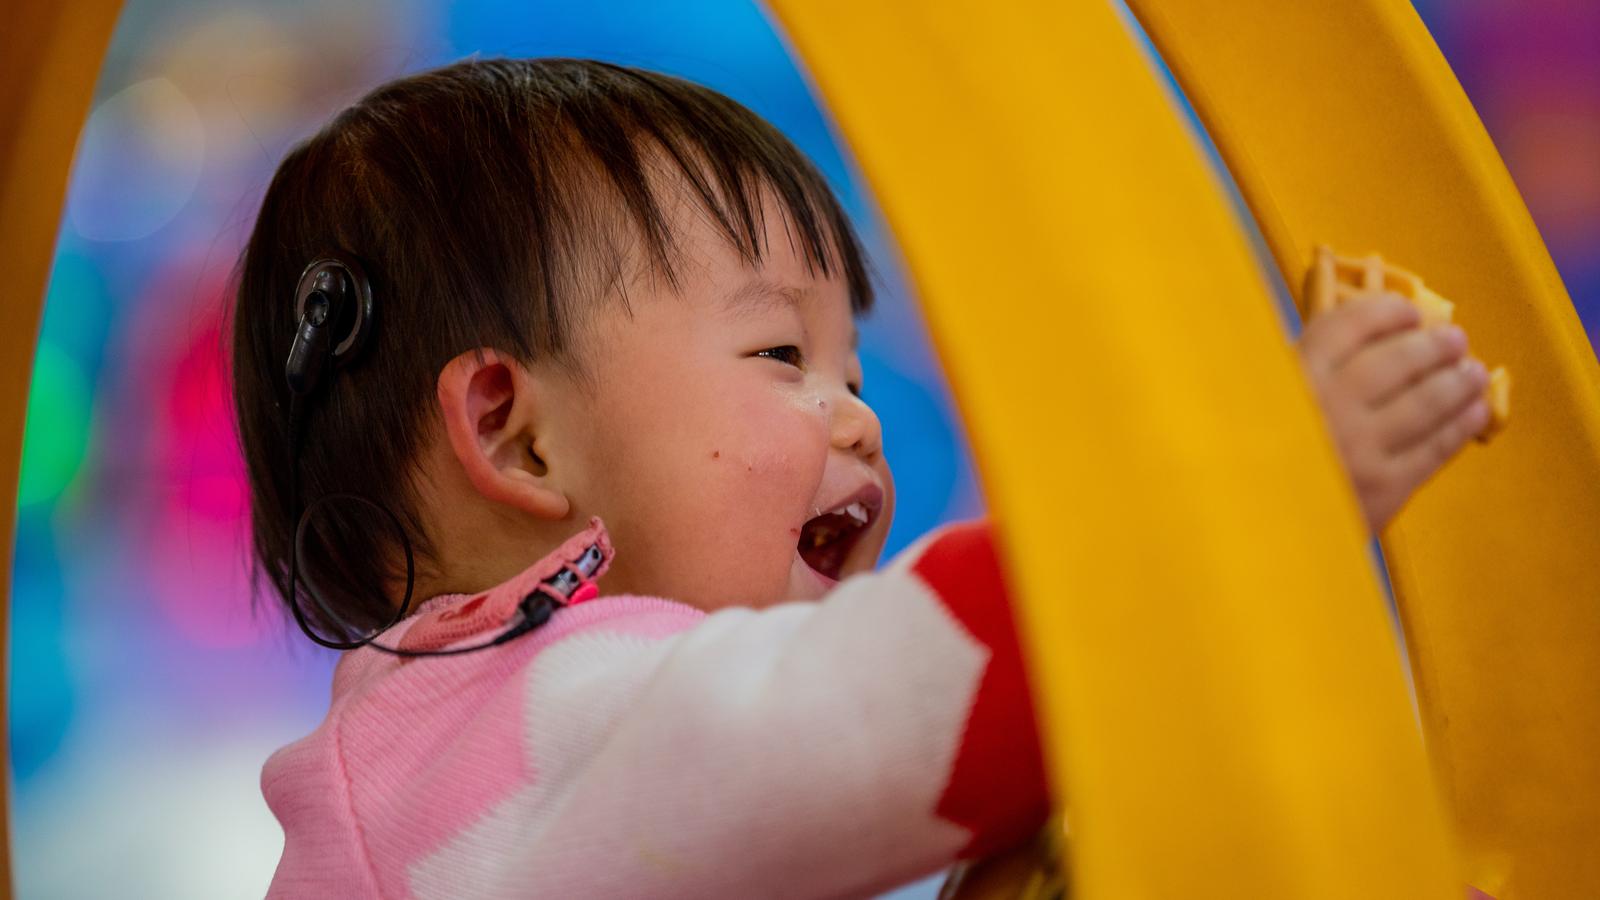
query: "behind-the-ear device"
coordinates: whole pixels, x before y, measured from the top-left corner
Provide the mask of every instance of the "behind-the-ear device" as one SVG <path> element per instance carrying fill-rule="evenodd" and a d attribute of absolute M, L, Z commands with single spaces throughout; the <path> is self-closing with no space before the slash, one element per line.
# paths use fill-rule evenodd
<path fill-rule="evenodd" d="M 311 263 L 301 274 L 296 290 L 295 311 L 298 323 L 285 368 L 290 391 L 297 396 L 309 394 L 319 385 L 327 369 L 347 363 L 359 354 L 373 328 L 374 308 L 371 286 L 360 264 L 346 254 L 330 254 Z"/>
<path fill-rule="evenodd" d="M 408 611 L 415 583 L 415 563 L 410 542 L 399 519 L 383 504 L 359 494 L 340 492 L 325 494 L 302 509 L 298 494 L 300 448 L 314 393 L 356 359 L 369 340 L 376 320 L 372 286 L 359 262 L 347 253 L 329 253 L 313 261 L 301 274 L 295 292 L 296 329 L 285 364 L 285 376 L 290 393 L 288 432 L 290 503 L 296 523 L 289 553 L 289 604 L 300 629 L 316 644 L 343 651 L 364 646 L 405 657 L 457 655 L 496 646 L 542 626 L 557 606 L 564 605 L 597 574 L 603 555 L 598 545 L 591 546 L 529 594 L 519 606 L 519 618 L 492 639 L 471 646 L 437 650 L 404 650 L 379 644 L 373 639 L 402 620 Z M 313 513 L 338 500 L 357 502 L 381 512 L 400 538 L 406 565 L 405 592 L 394 619 L 371 635 L 354 641 L 318 635 L 298 602 L 302 584 L 297 564 Z M 321 597 L 312 579 L 306 578 L 304 587 L 328 624 L 337 625 L 343 638 L 353 633 Z"/>

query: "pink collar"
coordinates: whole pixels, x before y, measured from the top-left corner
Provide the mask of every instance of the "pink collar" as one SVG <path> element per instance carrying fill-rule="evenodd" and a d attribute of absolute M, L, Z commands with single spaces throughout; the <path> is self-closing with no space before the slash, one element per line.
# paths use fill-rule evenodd
<path fill-rule="evenodd" d="M 555 550 L 507 581 L 477 594 L 446 594 L 431 598 L 419 607 L 398 645 L 401 650 L 437 650 L 471 637 L 497 631 L 518 620 L 520 604 L 532 593 L 549 590 L 544 583 L 564 572 L 578 576 L 579 584 L 561 605 L 575 605 L 598 597 L 596 580 L 608 570 L 615 553 L 600 518 L 592 518 L 586 528 L 571 537 Z M 592 547 L 598 547 L 602 556 L 598 566 L 587 578 L 579 573 L 575 563 Z"/>

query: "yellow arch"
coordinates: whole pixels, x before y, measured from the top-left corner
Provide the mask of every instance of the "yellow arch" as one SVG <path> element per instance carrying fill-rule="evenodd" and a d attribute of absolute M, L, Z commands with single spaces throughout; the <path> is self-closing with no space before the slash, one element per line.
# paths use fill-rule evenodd
<path fill-rule="evenodd" d="M 1487 450 L 1471 450 L 1422 492 L 1385 535 L 1384 546 L 1406 630 L 1431 753 L 1466 853 L 1466 879 L 1501 899 L 1600 897 L 1600 570 L 1593 547 L 1600 532 L 1600 367 L 1533 222 L 1472 107 L 1410 4 L 1401 0 L 1231 0 L 1129 0 L 1217 142 L 1289 283 L 1298 287 L 1314 242 L 1328 242 L 1356 254 L 1375 249 L 1419 273 L 1453 302 L 1478 354 L 1491 365 L 1506 363 L 1517 378 L 1515 419 Z"/>
<path fill-rule="evenodd" d="M 1459 898 L 1461 889 L 1356 509 L 1238 224 L 1156 77 L 1109 3 L 911 4 L 882 0 L 779 0 L 774 4 L 895 227 L 967 421 L 1020 593 L 1053 778 L 1070 811 L 1075 896 L 1096 900 L 1145 897 Z"/>
<path fill-rule="evenodd" d="M 0 640 L 8 639 L 10 571 L 23 428 L 28 387 L 41 309 L 75 141 L 86 117 L 92 92 L 120 5 L 119 0 L 18 0 L 8 5 L 0 35 L 0 273 L 0 401 Z M 0 782 L 0 897 L 11 895 L 6 785 Z M 0 672 L 0 722 L 4 722 L 4 677 Z M 8 764 L 8 741 L 0 744 L 0 764 Z"/>

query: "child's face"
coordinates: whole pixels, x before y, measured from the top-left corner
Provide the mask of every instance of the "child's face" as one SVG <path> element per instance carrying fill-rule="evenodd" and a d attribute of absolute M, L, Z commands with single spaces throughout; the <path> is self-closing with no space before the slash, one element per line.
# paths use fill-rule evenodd
<path fill-rule="evenodd" d="M 880 422 L 858 396 L 862 375 L 848 293 L 843 281 L 812 276 L 786 235 L 781 213 L 767 205 L 767 247 L 761 269 L 748 268 L 694 206 L 678 210 L 676 229 L 683 255 L 678 293 L 642 282 L 628 292 L 629 309 L 608 308 L 582 340 L 594 386 L 552 398 L 549 410 L 564 422 L 547 447 L 577 516 L 601 515 L 617 547 L 616 563 L 602 585 L 606 592 L 661 595 L 706 609 L 818 598 L 839 578 L 872 568 L 884 544 L 892 508 L 892 481 L 881 447 Z"/>

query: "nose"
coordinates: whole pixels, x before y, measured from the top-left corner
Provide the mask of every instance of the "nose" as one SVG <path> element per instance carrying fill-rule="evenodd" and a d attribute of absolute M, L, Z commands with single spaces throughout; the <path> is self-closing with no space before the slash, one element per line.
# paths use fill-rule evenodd
<path fill-rule="evenodd" d="M 835 404 L 831 423 L 832 431 L 832 444 L 835 448 L 851 452 L 868 462 L 874 462 L 882 451 L 882 431 L 881 424 L 876 414 L 864 400 L 850 392 L 843 391 Z"/>

